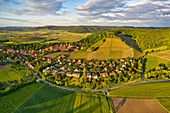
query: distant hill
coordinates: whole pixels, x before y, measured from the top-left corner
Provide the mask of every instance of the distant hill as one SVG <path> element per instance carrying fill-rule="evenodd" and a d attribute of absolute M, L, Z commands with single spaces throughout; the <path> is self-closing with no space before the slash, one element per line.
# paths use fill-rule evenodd
<path fill-rule="evenodd" d="M 108 31 L 113 30 L 119 28 L 135 28 L 132 26 L 123 26 L 119 27 L 115 26 L 44 26 L 42 27 L 36 27 L 31 30 L 35 30 L 47 29 L 54 30 L 60 30 L 72 32 L 79 33 L 96 33 L 104 31 L 106 31 L 110 30 Z"/>
<path fill-rule="evenodd" d="M 13 31 L 23 31 L 28 30 L 34 28 L 32 27 L 0 27 L 0 32 L 4 32 Z"/>

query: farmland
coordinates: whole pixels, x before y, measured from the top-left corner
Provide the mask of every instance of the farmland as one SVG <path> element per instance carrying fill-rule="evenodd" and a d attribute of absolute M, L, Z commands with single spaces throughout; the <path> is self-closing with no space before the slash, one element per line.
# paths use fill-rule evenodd
<path fill-rule="evenodd" d="M 163 106 L 170 112 L 170 98 L 168 96 L 167 98 L 165 97 L 160 98 L 162 97 L 158 98 L 157 97 L 157 101 Z"/>
<path fill-rule="evenodd" d="M 158 97 L 168 97 L 170 96 L 170 92 L 169 87 L 170 83 L 153 83 L 151 84 L 143 84 L 137 85 L 127 86 L 116 89 L 111 90 L 109 93 L 110 96 L 113 97 L 120 97 L 135 98 L 151 98 L 156 99 Z"/>
<path fill-rule="evenodd" d="M 134 53 L 138 51 L 133 51 L 135 50 L 131 48 L 127 45 L 126 44 L 126 43 L 121 41 L 120 39 L 116 38 L 106 38 L 106 40 L 102 46 L 100 46 L 98 50 L 94 52 L 89 53 L 86 58 L 89 60 L 91 59 L 95 59 L 104 60 L 114 58 L 116 59 L 121 58 L 132 57 L 135 56 L 133 55 L 137 53 Z"/>
<path fill-rule="evenodd" d="M 90 112 L 98 113 L 105 112 L 110 112 L 110 109 L 105 96 L 100 95 L 89 93 L 91 94 L 85 93 L 81 93 L 70 91 L 61 90 L 56 88 L 50 87 L 51 86 L 35 83 L 33 84 L 25 87 L 13 93 L 6 96 L 0 97 L 0 100 L 2 100 L 0 104 L 0 108 L 4 108 L 0 110 L 0 112 L 7 113 L 13 112 L 16 113 L 22 112 L 26 113 L 37 112 L 47 112 L 54 113 L 57 111 L 58 113 L 79 112 L 85 113 Z"/>
<path fill-rule="evenodd" d="M 73 53 L 72 51 L 70 58 L 77 59 L 82 58 L 86 58 L 87 56 L 90 52 L 86 51 L 74 51 Z"/>
<path fill-rule="evenodd" d="M 17 31 L 10 31 L 7 33 L 1 33 L 0 36 L 0 41 L 1 39 L 4 40 L 10 40 L 6 42 L 3 42 L 3 44 L 20 43 L 21 43 L 21 42 L 25 44 L 30 43 L 37 43 L 44 42 L 48 43 L 49 41 L 49 43 L 54 42 L 74 42 L 82 39 L 91 34 L 89 33 L 73 33 L 65 31 L 59 30 L 49 30 L 45 29 L 47 30 L 41 30 L 35 31 L 31 30 L 23 32 Z"/>
<path fill-rule="evenodd" d="M 19 78 L 23 78 L 24 77 L 11 69 L 6 69 L 8 70 L 0 70 L 0 79 L 1 77 L 0 82 L 5 82 L 9 81 L 18 80 Z"/>
<path fill-rule="evenodd" d="M 0 65 L 0 70 L 3 70 L 10 69 L 7 65 Z"/>
<path fill-rule="evenodd" d="M 157 68 L 155 67 L 162 63 L 167 64 L 168 62 L 169 61 L 155 56 L 149 55 L 145 58 L 147 59 L 145 72 L 147 72 L 155 68 Z"/>
<path fill-rule="evenodd" d="M 149 55 L 155 56 L 159 58 L 164 59 L 170 61 L 170 50 L 166 50 L 168 51 L 164 51 L 153 53 L 152 53 Z"/>
<path fill-rule="evenodd" d="M 114 107 L 116 113 L 147 113 L 145 112 L 152 113 L 167 113 L 165 109 L 163 109 L 163 108 L 159 103 L 158 104 L 156 100 L 152 99 L 141 99 L 125 98 L 111 98 L 111 99 L 113 103 Z"/>
<path fill-rule="evenodd" d="M 70 52 L 56 52 L 58 53 L 53 53 L 43 56 L 46 57 L 55 58 L 57 56 L 61 54 L 68 56 L 72 53 Z"/>

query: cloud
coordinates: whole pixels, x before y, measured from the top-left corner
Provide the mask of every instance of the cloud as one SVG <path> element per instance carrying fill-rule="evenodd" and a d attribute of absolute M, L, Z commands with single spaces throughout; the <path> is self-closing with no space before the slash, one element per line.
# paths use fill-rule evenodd
<path fill-rule="evenodd" d="M 64 1 L 62 0 L 19 0 L 24 3 L 26 3 L 22 5 L 24 5 L 24 8 L 16 8 L 18 9 L 14 8 L 16 9 L 8 8 L 4 8 L 4 10 L 9 12 L 13 14 L 20 15 L 26 14 L 27 15 L 60 15 L 57 12 L 61 10 L 61 9 L 65 7 L 63 7 L 63 3 Z M 9 1 L 7 0 L 0 0 L 3 1 Z"/>
<path fill-rule="evenodd" d="M 20 4 L 18 3 L 13 1 L 7 0 L 0 0 L 0 3 L 4 3 L 2 2 L 6 3 L 4 2 L 14 4 Z"/>
<path fill-rule="evenodd" d="M 93 23 L 95 22 L 99 24 L 99 23 L 103 23 L 103 24 L 107 23 L 107 25 L 113 24 L 120 24 L 120 25 L 128 23 L 132 25 L 137 25 L 141 24 L 146 25 L 166 24 L 166 26 L 170 26 L 170 18 L 169 20 L 170 14 L 170 2 L 167 1 L 169 0 L 145 0 L 142 2 L 135 3 L 133 4 L 129 4 L 127 0 L 102 0 L 96 1 L 98 0 L 89 0 L 88 2 L 83 5 L 81 5 L 77 7 L 79 18 L 77 18 L 77 21 L 81 21 L 79 22 L 85 21 L 89 23 Z"/>
<path fill-rule="evenodd" d="M 15 21 L 24 22 L 28 22 L 30 20 L 21 19 L 17 19 L 4 17 L 0 17 L 0 20 L 4 20 Z"/>

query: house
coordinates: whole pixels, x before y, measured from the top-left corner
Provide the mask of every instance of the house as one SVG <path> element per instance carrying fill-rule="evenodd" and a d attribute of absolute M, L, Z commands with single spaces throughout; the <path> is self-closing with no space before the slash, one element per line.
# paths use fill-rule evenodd
<path fill-rule="evenodd" d="M 117 74 L 113 71 L 109 73 L 109 75 L 113 75 L 113 76 Z"/>
<path fill-rule="evenodd" d="M 92 77 L 93 79 L 97 79 L 98 77 L 98 75 L 94 73 L 93 72 Z"/>
<path fill-rule="evenodd" d="M 79 72 L 80 70 L 79 69 L 75 69 L 74 72 Z"/>
<path fill-rule="evenodd" d="M 72 76 L 76 78 L 80 78 L 80 73 L 73 73 Z"/>
<path fill-rule="evenodd" d="M 52 61 L 49 59 L 48 58 L 47 63 L 50 63 L 50 65 Z"/>
<path fill-rule="evenodd" d="M 55 72 L 56 74 L 58 70 L 53 70 L 51 72 L 54 76 Z"/>
<path fill-rule="evenodd" d="M 49 70 L 48 69 L 44 69 L 43 72 L 44 73 L 45 72 L 49 72 Z"/>
<path fill-rule="evenodd" d="M 34 69 L 34 65 L 33 67 L 32 64 L 28 63 L 28 66 L 32 69 Z"/>
<path fill-rule="evenodd" d="M 65 70 L 65 67 L 62 67 L 59 69 L 64 70 Z"/>
<path fill-rule="evenodd" d="M 72 73 L 70 72 L 68 72 L 67 71 L 66 76 L 71 77 L 72 77 Z"/>
<path fill-rule="evenodd" d="M 106 72 L 104 73 L 100 73 L 100 75 L 104 77 L 108 77 L 108 73 Z"/>
<path fill-rule="evenodd" d="M 89 73 L 87 73 L 87 78 L 92 78 L 91 74 Z"/>

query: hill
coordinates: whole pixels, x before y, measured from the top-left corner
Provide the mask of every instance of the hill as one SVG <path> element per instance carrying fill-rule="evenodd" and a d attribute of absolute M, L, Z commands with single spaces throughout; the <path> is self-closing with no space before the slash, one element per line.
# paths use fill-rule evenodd
<path fill-rule="evenodd" d="M 122 42 L 122 40 L 118 38 L 106 38 L 106 41 L 102 44 L 104 45 L 100 46 L 98 50 L 94 52 L 89 53 L 86 58 L 89 60 L 92 59 L 106 60 L 109 59 L 113 58 L 111 59 L 116 59 L 130 57 L 135 57 L 133 56 L 138 57 L 134 55 L 138 52 L 139 53 L 141 53 L 137 51 L 133 51 L 135 50 L 129 46 L 124 42 Z"/>

